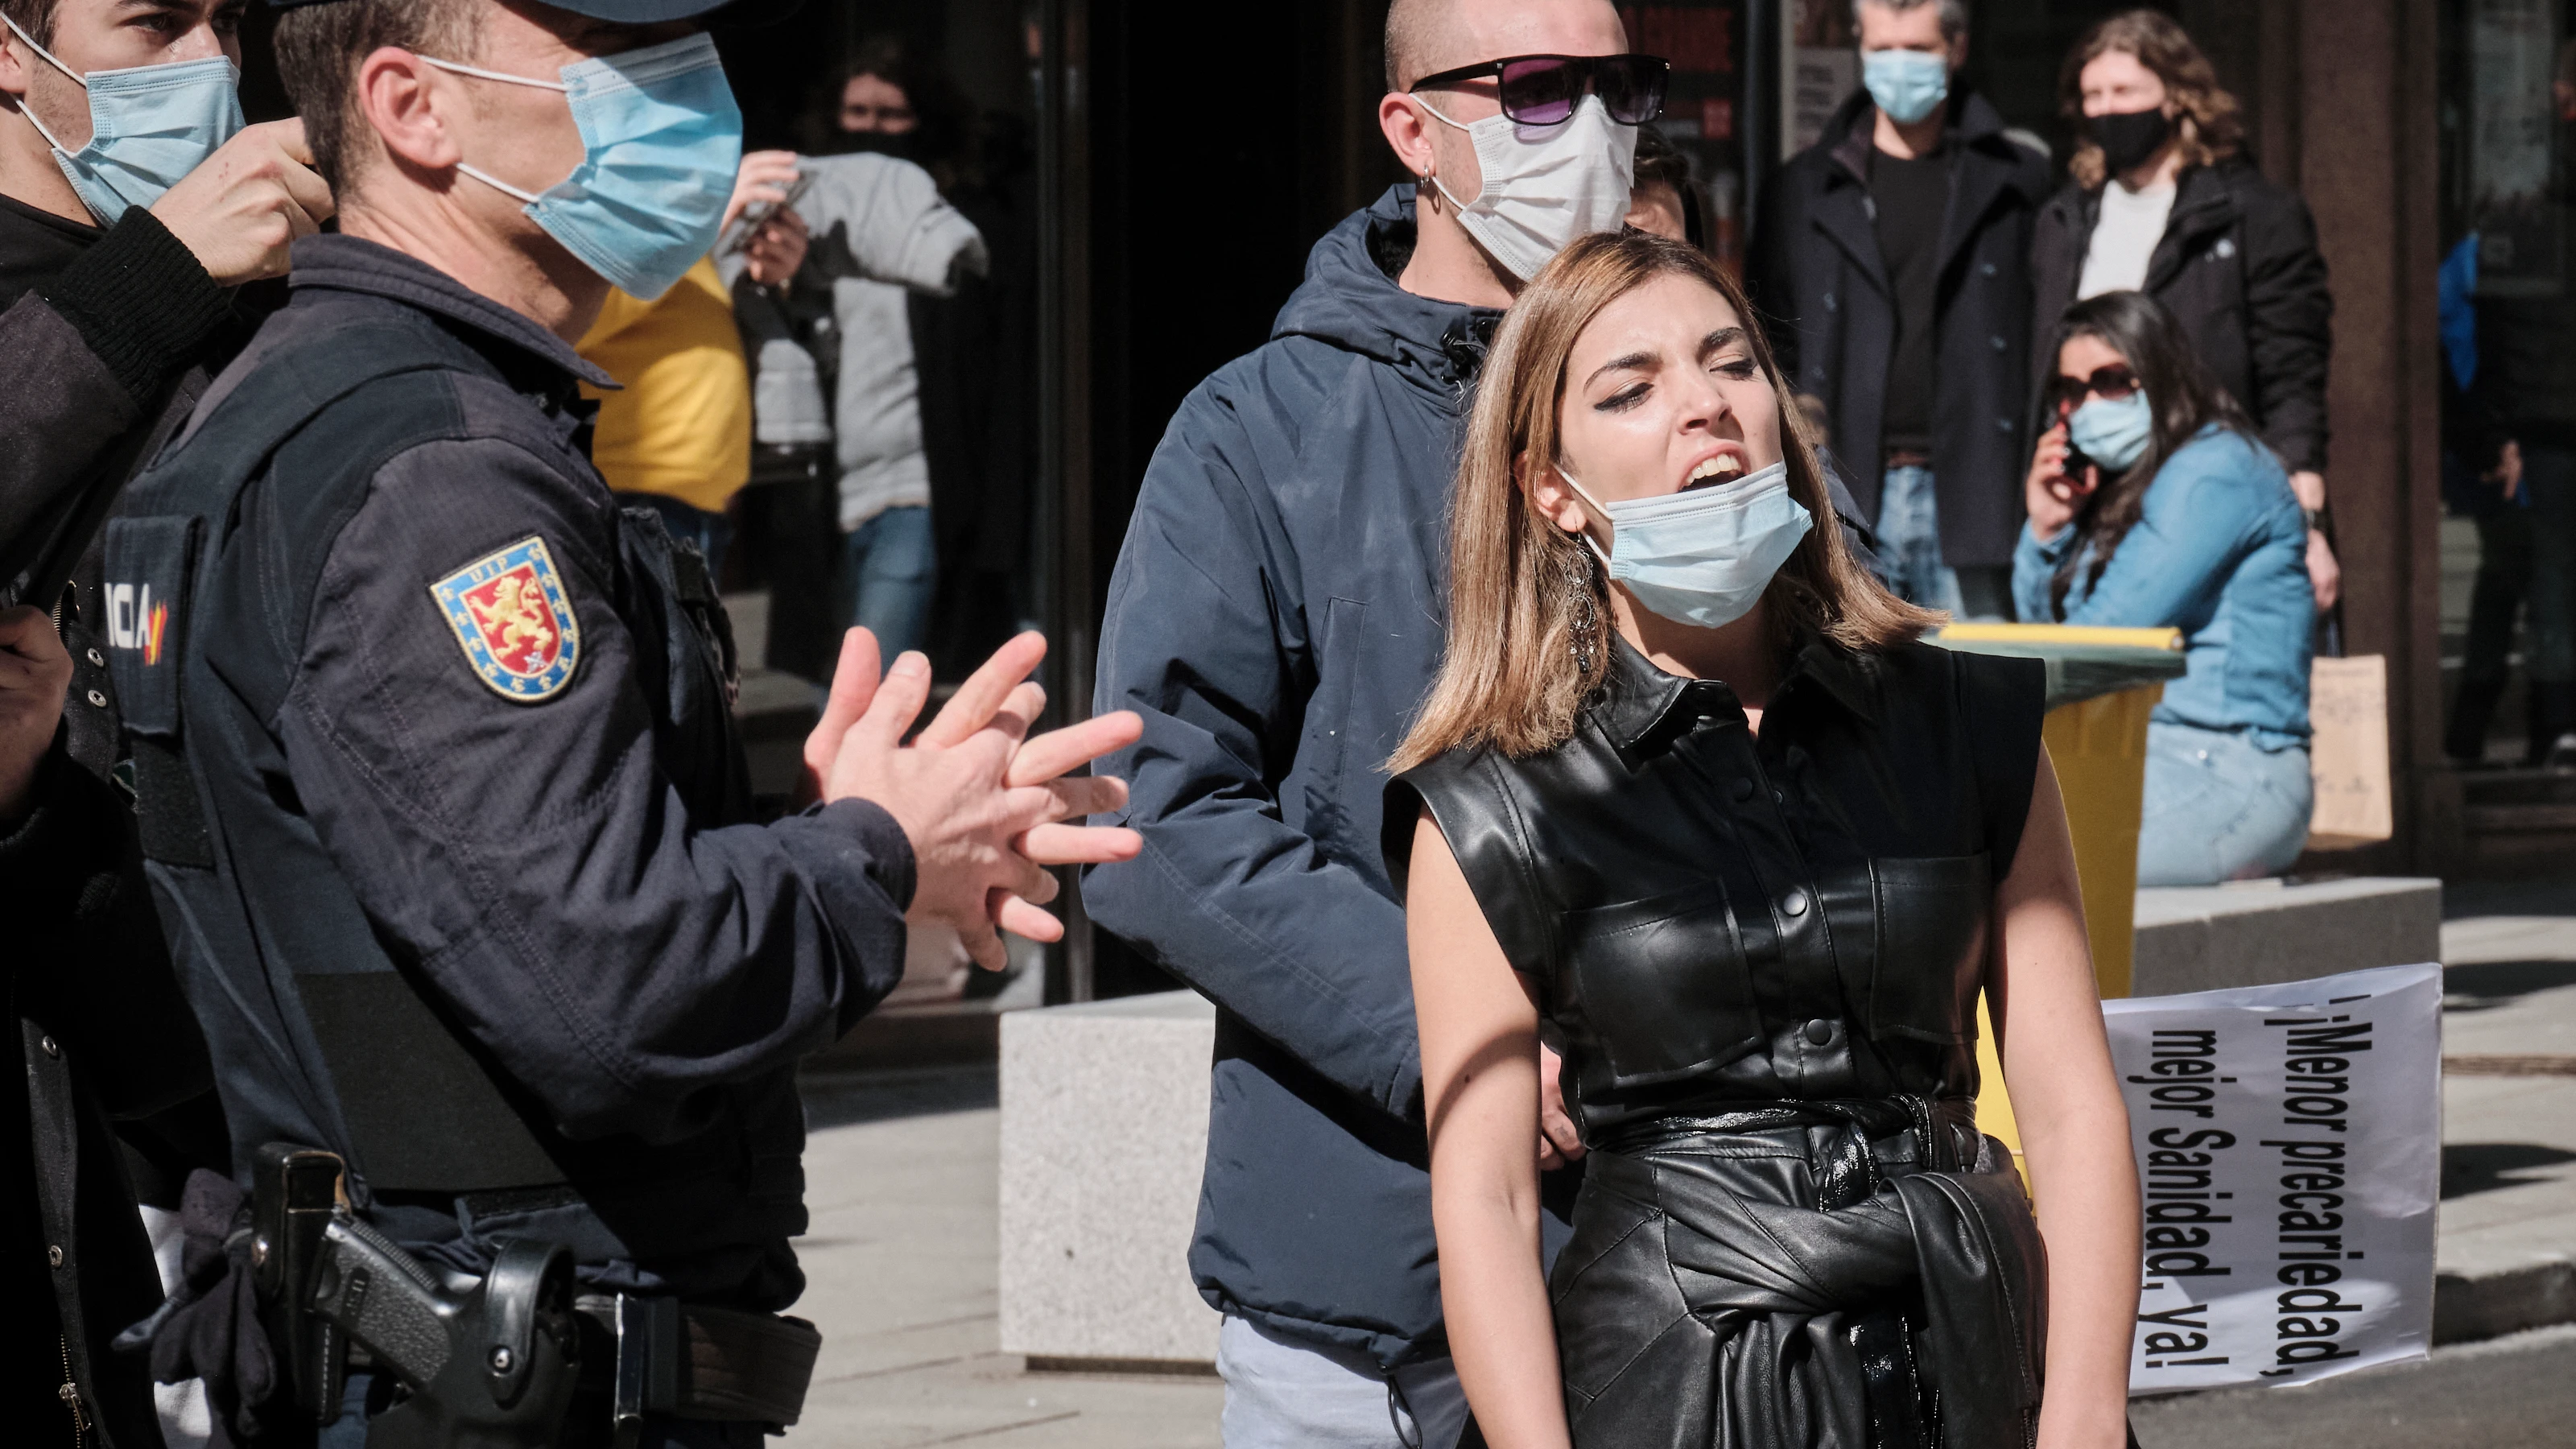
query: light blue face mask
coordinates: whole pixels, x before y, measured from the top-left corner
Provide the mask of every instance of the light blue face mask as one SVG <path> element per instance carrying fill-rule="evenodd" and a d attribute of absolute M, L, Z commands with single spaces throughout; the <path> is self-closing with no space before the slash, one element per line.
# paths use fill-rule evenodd
<path fill-rule="evenodd" d="M 149 207 L 246 124 L 238 99 L 238 69 L 222 55 L 197 60 L 91 72 L 84 77 L 72 70 L 4 15 L 0 16 L 21 42 L 88 92 L 93 135 L 77 152 L 68 149 L 23 102 L 20 109 L 51 147 L 56 162 L 81 200 L 102 225 L 114 225 L 131 206 Z"/>
<path fill-rule="evenodd" d="M 1600 502 L 1560 466 L 1559 474 L 1611 526 L 1613 547 L 1605 553 L 1586 531 L 1585 540 L 1605 560 L 1611 580 L 1625 585 L 1640 605 L 1671 621 L 1708 628 L 1724 627 L 1748 613 L 1813 524 L 1810 513 L 1789 494 L 1784 463 L 1775 463 L 1734 482 L 1654 498 Z"/>
<path fill-rule="evenodd" d="M 1914 50 L 1892 49 L 1863 52 L 1863 83 L 1878 108 L 1899 124 L 1911 124 L 1927 117 L 1948 98 L 1949 67 L 1945 56 Z"/>
<path fill-rule="evenodd" d="M 741 157 L 742 119 L 712 38 L 701 32 L 675 41 L 561 67 L 559 81 L 535 80 L 422 56 L 430 65 L 468 76 L 565 92 L 584 143 L 584 159 L 567 178 L 539 194 L 522 190 L 467 164 L 458 171 L 526 203 L 525 214 L 602 277 L 633 296 L 656 300 L 714 247 Z"/>
<path fill-rule="evenodd" d="M 2153 418 L 2149 399 L 2142 388 L 2119 400 L 2091 397 L 2068 417 L 2068 441 L 2079 452 L 2112 473 L 2126 471 L 2144 454 L 2152 438 Z"/>

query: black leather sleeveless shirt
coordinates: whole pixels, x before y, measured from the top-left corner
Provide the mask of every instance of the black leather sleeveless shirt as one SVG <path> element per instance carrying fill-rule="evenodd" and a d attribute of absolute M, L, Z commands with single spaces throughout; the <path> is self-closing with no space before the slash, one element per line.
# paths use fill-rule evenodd
<path fill-rule="evenodd" d="M 1390 783 L 1384 836 L 1393 880 L 1402 887 L 1420 809 L 1431 810 L 1511 965 L 1530 980 L 1565 1061 L 1567 1099 L 1588 1143 L 1598 1145 L 1632 1123 L 1759 1102 L 1974 1096 L 1976 1000 L 1984 978 L 1993 887 L 2010 869 L 2034 788 L 2046 680 L 2038 661 L 1966 654 L 1917 643 L 1866 656 L 1814 641 L 1797 648 L 1756 737 L 1728 685 L 1667 676 L 1615 637 L 1611 673 L 1562 746 L 1519 761 L 1486 749 L 1453 750 Z"/>

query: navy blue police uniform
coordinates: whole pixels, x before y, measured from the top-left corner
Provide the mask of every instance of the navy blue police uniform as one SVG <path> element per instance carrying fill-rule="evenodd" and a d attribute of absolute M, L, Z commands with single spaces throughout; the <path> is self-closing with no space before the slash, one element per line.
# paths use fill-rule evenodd
<path fill-rule="evenodd" d="M 421 262 L 362 239 L 326 234 L 295 243 L 290 300 L 225 372 L 109 528 L 108 576 L 135 621 L 113 651 L 135 762 L 148 872 L 187 987 L 206 1028 L 244 1184 L 262 1143 L 304 1143 L 341 1153 L 358 1214 L 430 1265 L 483 1273 L 503 1238 L 540 1238 L 571 1247 L 585 1288 L 768 1314 L 789 1306 L 803 1286 L 788 1240 L 806 1227 L 794 1063 L 842 1034 L 899 979 L 914 862 L 889 814 L 854 798 L 759 823 L 732 717 L 730 638 L 703 562 L 643 511 L 622 512 L 584 453 L 577 381 L 614 385 L 559 338 Z"/>

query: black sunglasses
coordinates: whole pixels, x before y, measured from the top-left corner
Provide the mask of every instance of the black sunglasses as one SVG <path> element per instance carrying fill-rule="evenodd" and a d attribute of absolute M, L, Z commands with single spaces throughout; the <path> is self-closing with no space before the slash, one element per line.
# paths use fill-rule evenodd
<path fill-rule="evenodd" d="M 2049 393 L 2053 409 L 2062 412 L 2081 405 L 2087 396 L 2096 396 L 2108 401 L 2121 401 L 2138 391 L 2140 385 L 2134 371 L 2124 364 L 2112 364 L 2097 369 L 2087 377 L 2057 376 L 2051 380 Z"/>
<path fill-rule="evenodd" d="M 1560 124 L 1570 119 L 1584 94 L 1598 95 L 1613 122 L 1635 126 L 1654 119 L 1660 110 L 1670 70 L 1670 61 L 1641 53 L 1600 56 L 1528 55 L 1484 62 L 1422 77 L 1411 90 L 1450 87 L 1487 77 L 1497 81 L 1502 112 L 1517 124 L 1543 127 Z"/>

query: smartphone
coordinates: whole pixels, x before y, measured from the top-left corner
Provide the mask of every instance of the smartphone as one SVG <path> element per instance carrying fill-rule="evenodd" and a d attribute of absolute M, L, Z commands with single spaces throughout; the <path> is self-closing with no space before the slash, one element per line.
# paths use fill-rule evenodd
<path fill-rule="evenodd" d="M 788 187 L 782 202 L 756 201 L 749 205 L 719 240 L 718 253 L 729 255 L 741 251 L 752 235 L 782 207 L 791 209 L 810 191 L 813 174 L 800 167 L 795 179 Z"/>

